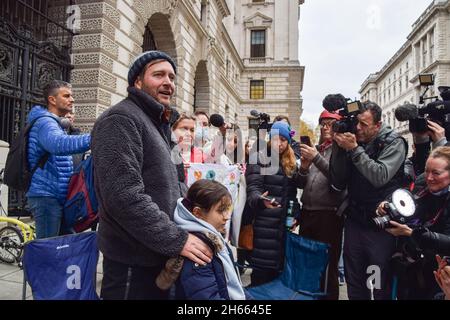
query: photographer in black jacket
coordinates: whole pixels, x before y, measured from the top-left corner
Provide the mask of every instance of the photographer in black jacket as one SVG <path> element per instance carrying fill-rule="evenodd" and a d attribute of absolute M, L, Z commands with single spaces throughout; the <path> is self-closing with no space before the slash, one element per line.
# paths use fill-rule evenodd
<path fill-rule="evenodd" d="M 440 290 L 434 279 L 433 270 L 437 270 L 437 264 L 435 258 L 435 254 L 450 255 L 450 195 L 449 191 L 450 183 L 450 147 L 439 147 L 431 153 L 426 163 L 425 176 L 426 185 L 417 186 L 414 193 L 417 198 L 417 207 L 414 217 L 417 221 L 411 221 L 407 224 L 401 224 L 394 221 L 390 221 L 391 228 L 385 230 L 396 237 L 401 236 L 398 246 L 399 253 L 395 255 L 394 264 L 399 281 L 398 294 L 398 299 L 432 299 Z M 381 202 L 376 212 L 381 216 L 386 214 L 384 207 L 385 202 Z"/>
<path fill-rule="evenodd" d="M 372 221 L 378 204 L 404 183 L 404 163 L 406 155 L 406 142 L 389 127 L 381 122 L 382 109 L 376 104 L 371 102 L 362 104 L 361 113 L 357 116 L 356 135 L 350 132 L 335 134 L 330 166 L 330 179 L 332 187 L 338 191 L 344 191 L 348 186 L 348 198 L 349 204 L 346 210 L 347 217 L 344 232 L 344 253 L 345 275 L 347 283 L 349 300 L 370 300 L 371 294 L 367 281 L 370 275 L 369 267 L 376 266 L 380 269 L 380 287 L 375 288 L 373 294 L 375 299 L 385 300 L 390 298 L 390 282 L 391 278 L 389 262 L 395 248 L 395 238 L 383 231 L 378 229 Z"/>

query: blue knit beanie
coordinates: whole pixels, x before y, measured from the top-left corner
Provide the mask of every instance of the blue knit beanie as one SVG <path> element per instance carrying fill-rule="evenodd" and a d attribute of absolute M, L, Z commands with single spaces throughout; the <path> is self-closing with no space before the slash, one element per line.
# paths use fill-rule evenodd
<path fill-rule="evenodd" d="M 291 129 L 288 123 L 287 123 L 283 121 L 280 121 L 276 122 L 272 125 L 270 133 L 270 137 L 274 136 L 279 135 L 287 139 L 290 144 L 291 142 Z M 278 134 L 275 134 L 274 130 L 278 130 Z"/>
<path fill-rule="evenodd" d="M 158 51 L 146 51 L 141 54 L 135 58 L 130 67 L 128 74 L 128 82 L 129 86 L 133 86 L 137 78 L 142 71 L 145 66 L 149 63 L 156 60 L 165 60 L 169 62 L 172 66 L 176 75 L 176 65 L 172 58 L 164 52 Z"/>

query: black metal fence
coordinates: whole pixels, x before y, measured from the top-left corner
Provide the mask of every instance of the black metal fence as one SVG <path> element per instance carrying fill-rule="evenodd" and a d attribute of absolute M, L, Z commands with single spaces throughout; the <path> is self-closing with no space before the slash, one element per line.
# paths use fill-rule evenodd
<path fill-rule="evenodd" d="M 76 4 L 74 0 L 0 0 L 0 139 L 11 143 L 19 131 L 24 127 L 28 113 L 33 105 L 42 103 L 42 90 L 50 80 L 57 79 L 69 81 L 71 67 L 70 54 L 72 44 L 73 30 L 67 26 L 67 22 L 73 13 L 71 9 Z M 9 198 L 9 214 L 22 215 L 24 194 L 10 189 Z"/>

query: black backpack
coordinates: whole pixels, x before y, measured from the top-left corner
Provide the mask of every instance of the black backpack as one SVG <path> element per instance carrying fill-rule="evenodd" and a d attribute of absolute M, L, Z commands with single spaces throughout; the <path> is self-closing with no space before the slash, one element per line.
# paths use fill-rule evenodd
<path fill-rule="evenodd" d="M 28 167 L 28 149 L 29 133 L 32 127 L 37 120 L 46 116 L 42 116 L 35 119 L 22 130 L 19 133 L 12 143 L 6 161 L 4 176 L 4 183 L 14 190 L 27 192 L 30 186 L 32 177 L 38 167 L 43 168 L 49 157 L 49 153 L 47 152 L 43 155 L 34 168 L 30 171 Z"/>

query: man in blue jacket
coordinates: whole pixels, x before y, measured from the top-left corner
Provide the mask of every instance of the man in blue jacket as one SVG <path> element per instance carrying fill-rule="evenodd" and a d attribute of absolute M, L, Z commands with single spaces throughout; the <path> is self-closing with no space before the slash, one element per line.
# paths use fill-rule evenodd
<path fill-rule="evenodd" d="M 73 172 L 72 154 L 86 152 L 90 147 L 90 134 L 72 136 L 68 135 L 61 125 L 60 118 L 72 111 L 74 101 L 70 83 L 58 80 L 52 80 L 44 90 L 44 98 L 47 104 L 46 106 L 35 105 L 29 113 L 27 120 L 28 124 L 37 119 L 29 133 L 28 158 L 29 169 L 39 165 L 33 176 L 27 193 L 28 203 L 36 223 L 36 232 L 37 238 L 45 238 L 59 235 L 64 203 L 67 194 L 69 180 Z"/>

